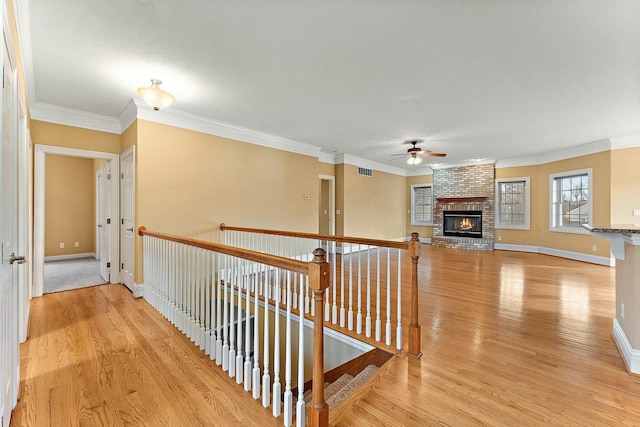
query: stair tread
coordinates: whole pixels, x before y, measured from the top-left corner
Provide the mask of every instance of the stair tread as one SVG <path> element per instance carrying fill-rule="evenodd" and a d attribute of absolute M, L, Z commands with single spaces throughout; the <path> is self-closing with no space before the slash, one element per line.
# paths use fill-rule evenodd
<path fill-rule="evenodd" d="M 373 365 L 369 365 L 360 372 L 359 374 L 354 377 L 339 390 L 329 397 L 325 399 L 330 408 L 335 408 L 341 403 L 378 370 L 379 368 Z"/>
<path fill-rule="evenodd" d="M 344 374 L 326 388 L 325 389 L 325 402 L 331 397 L 337 393 L 347 384 L 351 381 L 354 377 L 348 374 Z"/>

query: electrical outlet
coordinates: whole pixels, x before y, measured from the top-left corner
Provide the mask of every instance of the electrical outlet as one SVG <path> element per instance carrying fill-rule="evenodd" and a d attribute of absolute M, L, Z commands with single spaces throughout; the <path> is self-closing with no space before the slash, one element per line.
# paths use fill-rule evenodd
<path fill-rule="evenodd" d="M 640 216 L 640 209 L 637 209 L 633 210 L 633 215 L 636 216 Z"/>
<path fill-rule="evenodd" d="M 75 247 L 79 247 L 80 245 L 80 243 L 79 242 L 75 242 Z"/>
<path fill-rule="evenodd" d="M 621 318 L 624 319 L 625 315 L 625 308 L 624 303 L 621 303 Z"/>
<path fill-rule="evenodd" d="M 592 251 L 595 252 L 597 251 L 597 246 L 595 245 L 592 246 Z"/>
<path fill-rule="evenodd" d="M 65 249 L 65 244 L 63 243 L 59 243 L 59 248 L 63 249 L 64 247 Z"/>
<path fill-rule="evenodd" d="M 497 240 L 500 241 L 502 241 L 502 236 L 498 235 L 500 236 L 497 236 Z"/>

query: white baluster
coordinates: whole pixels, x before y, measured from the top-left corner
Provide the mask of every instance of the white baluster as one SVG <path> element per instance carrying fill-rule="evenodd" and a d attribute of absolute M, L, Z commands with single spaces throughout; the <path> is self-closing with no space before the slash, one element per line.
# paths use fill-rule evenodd
<path fill-rule="evenodd" d="M 235 286 L 237 285 L 238 275 L 238 259 L 234 258 L 232 262 L 233 266 L 233 272 L 232 281 L 229 285 L 230 289 L 230 302 L 229 307 L 230 311 L 229 328 L 229 337 L 230 341 L 229 346 L 229 377 L 236 377 L 236 354 L 235 343 L 236 333 L 234 329 L 235 319 Z"/>
<path fill-rule="evenodd" d="M 387 289 L 386 296 L 387 294 L 386 312 L 386 316 L 385 341 L 386 345 L 391 345 L 391 301 L 390 297 L 391 291 L 391 272 L 390 274 L 391 257 L 390 248 L 387 248 Z"/>
<path fill-rule="evenodd" d="M 204 342 L 204 350 L 206 355 L 210 355 L 210 360 L 214 360 L 214 355 L 212 354 L 211 339 L 213 332 L 211 325 L 212 314 L 211 309 L 211 304 L 213 300 L 211 293 L 211 280 L 209 259 L 208 255 L 208 251 L 202 250 L 201 253 L 203 268 L 203 276 L 202 280 L 203 286 L 202 292 L 204 316 L 201 325 L 203 333 L 202 341 Z"/>
<path fill-rule="evenodd" d="M 281 413 L 281 404 L 280 397 L 281 393 L 280 374 L 280 318 L 279 307 L 280 299 L 279 270 L 276 270 L 275 275 L 275 279 L 278 284 L 277 285 L 275 295 L 275 304 L 274 302 L 275 309 L 274 354 L 274 379 L 272 396 L 273 394 L 273 403 L 272 408 L 274 417 L 278 417 Z"/>
<path fill-rule="evenodd" d="M 267 294 L 270 292 L 265 292 L 264 299 L 264 320 L 263 333 L 264 337 L 263 346 L 264 355 L 262 383 L 262 403 L 265 408 L 270 405 L 270 377 L 269 368 L 270 352 L 269 348 L 270 344 L 269 339 L 269 299 L 271 297 Z M 265 282 L 265 289 L 271 289 L 270 280 L 270 267 L 266 265 L 264 266 Z"/>
<path fill-rule="evenodd" d="M 367 245 L 367 282 L 366 311 L 365 334 L 367 338 L 371 337 L 371 278 L 370 257 L 371 247 Z"/>
<path fill-rule="evenodd" d="M 353 287 L 352 283 L 353 273 L 353 254 L 351 250 L 351 245 L 350 243 L 349 264 L 349 303 L 348 318 L 347 327 L 350 331 L 354 329 L 353 322 Z M 344 245 L 343 248 L 344 251 Z M 343 255 L 344 258 L 344 252 Z"/>
<path fill-rule="evenodd" d="M 223 321 L 222 325 L 223 333 L 222 360 L 222 367 L 223 371 L 227 371 L 229 367 L 229 295 L 228 291 L 231 265 L 229 261 L 229 256 L 225 254 L 225 273 L 223 289 L 223 295 L 224 299 L 223 308 Z"/>
<path fill-rule="evenodd" d="M 241 384 L 243 380 L 243 343 L 242 314 L 241 310 L 242 306 L 242 289 L 246 286 L 245 264 L 245 260 L 240 261 L 239 276 L 236 286 L 237 290 L 237 303 L 238 301 L 237 310 L 238 315 L 237 318 L 237 328 L 236 343 L 237 347 L 236 364 L 236 369 L 235 376 L 237 384 Z"/>
<path fill-rule="evenodd" d="M 339 323 L 341 327 L 345 327 L 345 287 L 344 276 L 345 266 L 344 262 L 345 252 L 344 242 L 341 247 L 342 249 L 341 259 L 340 278 L 341 276 L 340 283 L 340 321 Z"/>
<path fill-rule="evenodd" d="M 401 269 L 401 251 L 399 248 L 398 253 L 398 264 L 397 262 L 398 270 L 398 279 L 397 288 L 398 286 L 397 295 L 397 317 L 396 340 L 396 348 L 401 351 L 402 347 L 402 329 L 401 322 L 402 304 L 401 297 L 402 291 Z"/>
<path fill-rule="evenodd" d="M 377 259 L 376 282 L 376 313 L 375 334 L 375 338 L 378 343 L 381 339 L 381 331 L 380 300 L 381 285 L 380 281 L 381 277 L 380 276 L 380 256 L 381 248 L 377 248 Z"/>
<path fill-rule="evenodd" d="M 356 328 L 356 332 L 361 335 L 362 331 L 362 313 L 361 309 L 362 301 L 362 287 L 361 264 L 361 247 L 359 243 L 357 247 L 358 253 L 358 283 L 357 289 L 358 293 L 357 298 L 357 305 Z"/>
<path fill-rule="evenodd" d="M 259 294 L 258 289 L 265 279 L 263 275 L 259 272 L 260 268 L 256 264 L 256 288 L 254 292 L 254 322 L 253 333 L 254 337 L 253 346 L 253 352 L 254 356 L 252 378 L 253 379 L 252 386 L 254 399 L 260 399 L 260 379 L 259 356 L 260 351 L 259 346 Z M 265 312 L 268 310 L 265 304 Z"/>
<path fill-rule="evenodd" d="M 332 310 L 332 322 L 334 325 L 338 323 L 338 308 L 336 300 L 337 296 L 337 249 L 335 241 L 331 241 L 329 244 L 332 248 L 332 255 L 333 285 L 333 294 L 332 303 L 333 301 Z"/>
<path fill-rule="evenodd" d="M 305 384 L 304 369 L 305 358 L 304 349 L 304 317 L 303 313 L 299 313 L 299 343 L 298 350 L 298 397 L 296 407 L 296 427 L 304 427 L 306 419 L 305 409 L 306 407 L 304 400 L 304 382 Z M 300 294 L 300 304 L 302 304 L 302 294 Z"/>
<path fill-rule="evenodd" d="M 286 289 L 286 305 L 287 315 L 286 320 L 285 353 L 285 379 L 284 408 L 284 417 L 283 424 L 288 427 L 292 425 L 292 408 L 293 404 L 292 397 L 291 381 L 292 377 L 291 370 L 292 361 L 291 346 L 291 308 L 292 304 L 291 283 L 291 272 L 287 272 Z"/>
<path fill-rule="evenodd" d="M 252 367 L 251 360 L 251 354 L 250 317 L 251 308 L 250 303 L 250 291 L 251 285 L 254 281 L 253 268 L 255 264 L 251 263 L 250 266 L 251 266 L 245 292 L 246 300 L 246 311 L 244 331 L 245 335 L 245 351 L 244 374 L 244 379 L 243 379 L 245 391 L 250 391 L 252 383 L 251 380 L 251 371 Z"/>

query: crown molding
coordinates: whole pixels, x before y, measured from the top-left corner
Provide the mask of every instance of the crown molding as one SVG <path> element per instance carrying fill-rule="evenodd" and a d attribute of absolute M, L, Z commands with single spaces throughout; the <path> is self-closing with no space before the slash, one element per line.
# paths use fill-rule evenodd
<path fill-rule="evenodd" d="M 138 109 L 133 99 L 131 99 L 127 105 L 123 110 L 119 116 L 118 120 L 120 124 L 121 131 L 123 132 L 131 126 L 137 119 L 137 115 Z"/>
<path fill-rule="evenodd" d="M 344 153 L 340 153 L 335 156 L 337 164 L 349 164 L 354 166 L 361 167 L 378 171 L 397 175 L 402 176 L 408 176 L 407 170 L 364 159 Z"/>
<path fill-rule="evenodd" d="M 609 139 L 604 139 L 584 144 L 574 146 L 534 156 L 500 160 L 496 161 L 496 168 L 502 168 L 526 166 L 530 166 L 549 163 L 585 155 L 593 154 L 611 149 L 611 143 Z"/>
<path fill-rule="evenodd" d="M 319 158 L 321 148 L 316 146 L 252 130 L 177 110 L 168 107 L 159 111 L 155 111 L 141 100 L 133 99 L 137 110 L 137 118 L 158 123 L 195 131 L 263 146 Z"/>
<path fill-rule="evenodd" d="M 115 133 L 120 134 L 122 131 L 120 123 L 116 118 L 108 116 L 85 112 L 66 108 L 39 102 L 30 105 L 30 113 L 31 119 L 63 125 L 71 126 L 110 133 Z"/>
<path fill-rule="evenodd" d="M 424 167 L 419 169 L 413 170 L 408 172 L 407 175 L 413 177 L 418 176 L 433 175 L 433 168 L 431 167 Z"/>
<path fill-rule="evenodd" d="M 322 152 L 322 151 L 318 154 L 318 158 L 320 162 L 331 164 L 335 165 L 337 163 L 336 160 L 336 154 L 332 153 Z"/>
<path fill-rule="evenodd" d="M 640 147 L 640 135 L 629 135 L 629 136 L 610 138 L 611 148 L 612 150 L 628 148 L 633 148 Z"/>

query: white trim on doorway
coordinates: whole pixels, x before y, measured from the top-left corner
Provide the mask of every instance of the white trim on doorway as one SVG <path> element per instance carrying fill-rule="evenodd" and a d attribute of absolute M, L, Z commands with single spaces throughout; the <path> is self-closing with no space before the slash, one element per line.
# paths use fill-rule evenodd
<path fill-rule="evenodd" d="M 111 272 L 111 283 L 120 283 L 119 270 L 116 264 L 120 258 L 119 253 L 120 248 L 119 241 L 119 228 L 117 224 L 119 220 L 119 178 L 119 155 L 111 153 L 35 144 L 34 213 L 34 272 L 33 297 L 42 296 L 43 292 L 44 264 L 45 194 L 46 158 L 47 154 L 75 157 L 98 159 L 104 159 L 111 162 L 111 172 L 115 179 L 111 179 L 111 188 L 109 216 L 113 225 L 110 229 L 110 238 L 111 242 L 109 254 L 114 266 Z"/>

